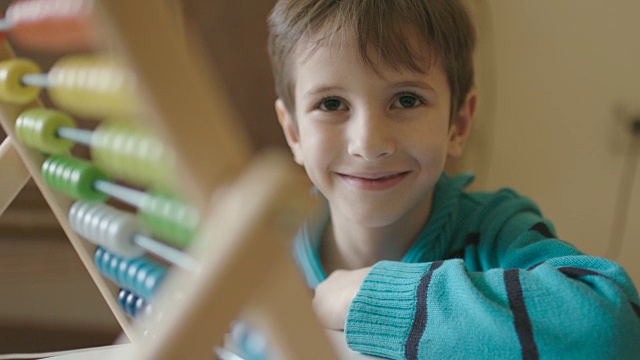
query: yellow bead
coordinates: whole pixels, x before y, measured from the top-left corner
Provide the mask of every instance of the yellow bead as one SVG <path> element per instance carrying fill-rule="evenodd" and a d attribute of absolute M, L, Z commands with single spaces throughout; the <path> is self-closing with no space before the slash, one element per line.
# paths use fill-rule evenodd
<path fill-rule="evenodd" d="M 133 113 L 137 103 L 135 93 L 135 75 L 114 59 L 104 56 L 80 55 L 63 57 L 55 63 L 48 75 L 50 87 L 48 91 L 51 98 L 56 105 L 80 116 L 101 118 L 113 115 L 129 115 Z"/>
<path fill-rule="evenodd" d="M 31 60 L 23 59 L 14 59 L 0 62 L 0 100 L 11 103 L 26 104 L 35 100 L 40 92 L 40 88 L 36 87 L 22 85 L 22 77 L 26 74 L 37 74 L 41 73 L 39 66 Z"/>

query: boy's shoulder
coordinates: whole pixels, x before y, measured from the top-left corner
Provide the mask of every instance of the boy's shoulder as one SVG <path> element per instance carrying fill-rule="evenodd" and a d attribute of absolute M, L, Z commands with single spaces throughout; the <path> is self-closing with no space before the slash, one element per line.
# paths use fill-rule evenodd
<path fill-rule="evenodd" d="M 475 190 L 466 190 L 472 184 L 475 179 L 475 174 L 468 172 L 452 175 L 448 175 L 443 173 L 436 187 L 435 197 L 449 197 L 453 196 L 459 198 L 460 202 L 472 207 L 491 205 L 496 205 L 499 203 L 521 200 L 532 202 L 528 197 L 522 195 L 512 188 L 506 187 L 493 191 Z"/>
<path fill-rule="evenodd" d="M 469 173 L 463 173 L 453 176 L 443 175 L 438 184 L 435 196 L 435 206 L 452 206 L 456 208 L 456 228 L 470 231 L 485 227 L 492 224 L 502 223 L 519 214 L 528 213 L 541 218 L 542 214 L 538 206 L 529 198 L 522 195 L 514 189 L 506 187 L 493 191 L 470 191 L 466 189 L 474 180 L 474 175 Z M 444 205 L 447 203 L 452 205 Z"/>

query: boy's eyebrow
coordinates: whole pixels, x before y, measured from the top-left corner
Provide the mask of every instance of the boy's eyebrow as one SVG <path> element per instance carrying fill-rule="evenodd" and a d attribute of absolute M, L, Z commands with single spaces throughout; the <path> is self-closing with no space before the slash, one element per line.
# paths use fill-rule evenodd
<path fill-rule="evenodd" d="M 432 86 L 427 83 L 423 81 L 415 80 L 411 80 L 413 81 L 405 81 L 397 83 L 393 85 L 394 88 L 409 87 L 414 87 L 421 88 L 425 90 L 433 92 L 435 94 L 437 94 L 437 92 Z"/>
<path fill-rule="evenodd" d="M 339 86 L 319 85 L 313 87 L 304 93 L 305 96 L 311 96 L 315 95 L 319 93 L 330 92 L 341 90 L 344 90 L 344 88 Z"/>

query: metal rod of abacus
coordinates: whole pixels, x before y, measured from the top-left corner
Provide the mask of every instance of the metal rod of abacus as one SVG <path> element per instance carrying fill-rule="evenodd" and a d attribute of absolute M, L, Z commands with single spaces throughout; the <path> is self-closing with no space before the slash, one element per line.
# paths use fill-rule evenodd
<path fill-rule="evenodd" d="M 0 32 L 5 32 L 9 30 L 14 26 L 12 24 L 8 19 L 4 18 L 2 19 L 0 19 Z"/>
<path fill-rule="evenodd" d="M 147 200 L 150 195 L 142 191 L 137 190 L 123 186 L 110 182 L 102 180 L 97 180 L 93 185 L 95 189 L 105 194 L 117 199 L 122 202 L 135 207 L 138 208 L 142 206 L 143 202 Z"/>
<path fill-rule="evenodd" d="M 147 251 L 175 265 L 187 270 L 195 272 L 199 270 L 200 266 L 197 261 L 187 254 L 181 251 L 171 247 L 157 240 L 138 234 L 133 237 L 134 243 Z"/>
<path fill-rule="evenodd" d="M 26 74 L 22 76 L 20 80 L 22 84 L 26 86 L 30 86 L 42 88 L 50 88 L 50 83 L 48 74 Z"/>

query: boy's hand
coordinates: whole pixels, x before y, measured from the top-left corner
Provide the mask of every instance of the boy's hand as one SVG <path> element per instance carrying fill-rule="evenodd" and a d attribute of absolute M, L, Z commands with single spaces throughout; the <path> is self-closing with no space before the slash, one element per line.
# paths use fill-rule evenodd
<path fill-rule="evenodd" d="M 348 311 L 352 301 L 356 295 L 364 279 L 369 272 L 371 267 L 354 270 L 336 270 L 329 275 L 326 280 L 321 283 L 317 286 L 313 300 L 313 307 L 322 324 L 327 328 L 335 330 L 344 330 L 345 322 Z"/>

